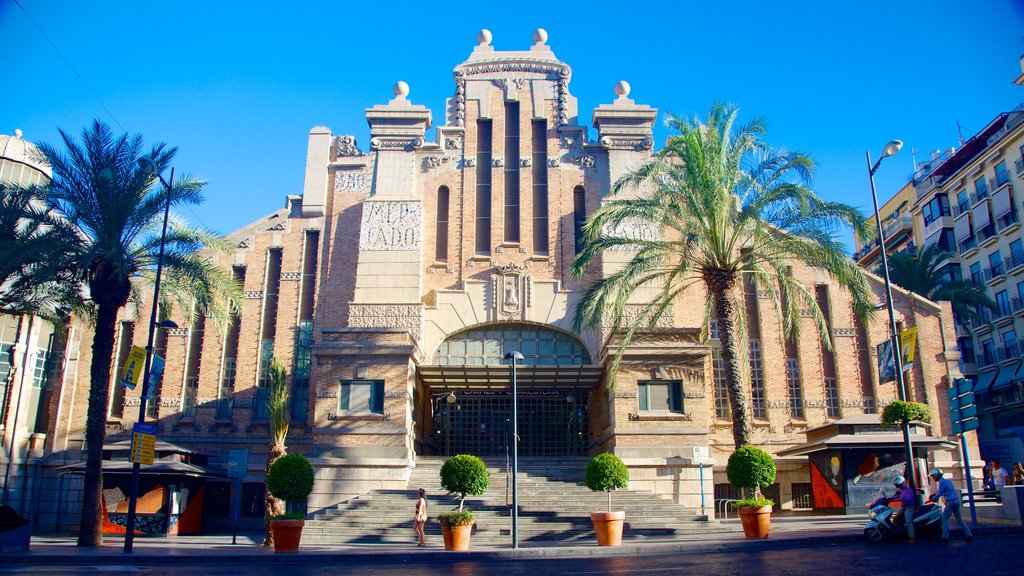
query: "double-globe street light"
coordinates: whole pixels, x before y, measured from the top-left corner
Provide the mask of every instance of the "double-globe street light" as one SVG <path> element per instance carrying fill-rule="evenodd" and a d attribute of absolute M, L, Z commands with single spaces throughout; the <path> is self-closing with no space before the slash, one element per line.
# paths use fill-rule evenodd
<path fill-rule="evenodd" d="M 518 465 L 518 442 L 517 417 L 517 361 L 521 361 L 525 358 L 519 351 L 510 351 L 505 354 L 504 359 L 510 361 L 511 369 L 512 403 L 512 545 L 513 549 L 519 549 L 518 532 L 518 496 L 517 487 Z"/>
<path fill-rule="evenodd" d="M 899 140 L 892 140 L 885 145 L 881 157 L 873 164 L 870 153 L 866 151 L 866 157 L 882 262 L 882 267 L 891 334 L 891 347 L 898 394 L 901 401 L 907 401 L 907 394 L 903 372 L 900 336 L 896 322 L 886 248 L 886 241 L 880 215 L 874 179 L 874 174 L 883 160 L 888 157 L 895 156 L 902 147 L 903 143 Z M 918 483 L 910 435 L 909 422 L 903 421 L 901 424 L 905 454 L 909 469 L 908 480 L 909 487 L 916 492 Z"/>
<path fill-rule="evenodd" d="M 172 167 L 169 181 L 163 179 L 153 159 L 142 155 L 137 161 L 139 169 L 144 175 L 157 178 L 164 187 L 166 199 L 164 209 L 164 213 L 154 285 L 152 307 L 147 341 L 138 422 L 145 423 L 147 403 L 150 393 L 150 376 L 155 332 L 158 326 L 165 328 L 177 328 L 176 324 L 169 320 L 158 323 L 157 319 L 162 270 L 174 177 L 174 168 Z M 139 488 L 141 463 L 137 459 L 133 464 L 129 497 L 128 514 L 124 546 L 124 553 L 131 553 L 133 544 L 137 501 Z"/>

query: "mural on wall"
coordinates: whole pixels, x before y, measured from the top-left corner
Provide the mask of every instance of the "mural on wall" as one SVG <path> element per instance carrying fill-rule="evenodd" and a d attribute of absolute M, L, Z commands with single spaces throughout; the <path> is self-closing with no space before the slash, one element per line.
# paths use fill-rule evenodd
<path fill-rule="evenodd" d="M 896 491 L 892 483 L 896 476 L 905 475 L 905 460 L 901 452 L 868 451 L 856 450 L 845 453 L 847 508 L 862 507 L 866 508 L 869 503 L 884 494 L 891 494 Z"/>
<path fill-rule="evenodd" d="M 817 454 L 810 458 L 811 464 L 810 468 L 813 500 L 813 506 L 817 509 L 829 509 L 842 508 L 846 506 L 844 498 L 845 486 L 843 479 L 843 469 L 841 460 L 838 452 Z"/>

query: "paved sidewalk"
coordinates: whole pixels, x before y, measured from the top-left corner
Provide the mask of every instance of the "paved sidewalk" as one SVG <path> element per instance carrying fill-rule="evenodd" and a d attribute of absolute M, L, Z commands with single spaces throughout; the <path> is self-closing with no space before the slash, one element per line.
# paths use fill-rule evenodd
<path fill-rule="evenodd" d="M 621 547 L 599 547 L 592 541 L 584 541 L 570 545 L 558 542 L 546 543 L 521 542 L 518 551 L 507 547 L 474 547 L 468 552 L 444 552 L 440 534 L 430 535 L 428 547 L 420 549 L 414 546 L 411 531 L 409 545 L 383 544 L 356 544 L 303 546 L 298 554 L 276 554 L 270 549 L 259 546 L 263 534 L 238 535 L 237 545 L 231 545 L 231 535 L 160 537 L 136 537 L 132 555 L 123 554 L 123 540 L 119 537 L 106 537 L 104 546 L 97 548 L 78 548 L 73 537 L 42 536 L 33 538 L 30 551 L 3 552 L 3 563 L 42 565 L 75 564 L 133 564 L 137 565 L 230 563 L 242 561 L 324 563 L 350 562 L 363 564 L 376 563 L 398 564 L 409 563 L 448 562 L 452 560 L 533 558 L 538 557 L 592 557 L 701 553 L 737 550 L 781 549 L 828 545 L 863 541 L 863 517 L 809 516 L 773 519 L 773 532 L 766 540 L 745 540 L 737 520 L 722 521 L 732 531 L 661 538 L 625 538 Z M 981 526 L 975 531 L 981 536 L 994 533 L 1024 533 L 1022 528 Z"/>

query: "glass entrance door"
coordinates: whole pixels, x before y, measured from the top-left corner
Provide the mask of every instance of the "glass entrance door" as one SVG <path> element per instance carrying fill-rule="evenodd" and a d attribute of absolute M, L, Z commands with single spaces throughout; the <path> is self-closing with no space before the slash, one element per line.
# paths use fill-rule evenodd
<path fill-rule="evenodd" d="M 455 392 L 455 403 L 435 402 L 434 420 L 435 444 L 440 455 L 452 455 L 464 453 L 488 457 L 505 456 L 511 445 L 512 398 L 509 392 Z M 529 391 L 520 392 L 518 399 L 519 456 L 581 456 L 587 454 L 588 434 L 588 392 L 582 391 L 551 392 Z"/>

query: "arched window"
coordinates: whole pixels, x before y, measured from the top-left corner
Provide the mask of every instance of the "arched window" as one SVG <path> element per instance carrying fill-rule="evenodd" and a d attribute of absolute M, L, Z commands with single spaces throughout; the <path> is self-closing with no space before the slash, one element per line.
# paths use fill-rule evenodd
<path fill-rule="evenodd" d="M 549 231 L 548 214 L 547 145 L 546 138 L 547 128 L 545 119 L 532 121 L 532 166 L 533 188 L 533 253 L 546 256 L 549 252 Z"/>
<path fill-rule="evenodd" d="M 504 355 L 510 351 L 518 351 L 524 355 L 523 365 L 549 366 L 554 365 L 589 365 L 591 361 L 584 345 L 571 335 L 539 326 L 512 323 L 508 324 L 497 324 L 475 328 L 450 336 L 440 345 L 434 356 L 433 363 L 439 365 L 499 365 L 504 363 Z"/>
<path fill-rule="evenodd" d="M 438 189 L 437 198 L 436 229 L 435 260 L 441 262 L 446 262 L 448 258 L 448 238 L 449 216 L 449 188 L 446 186 L 442 186 Z"/>

